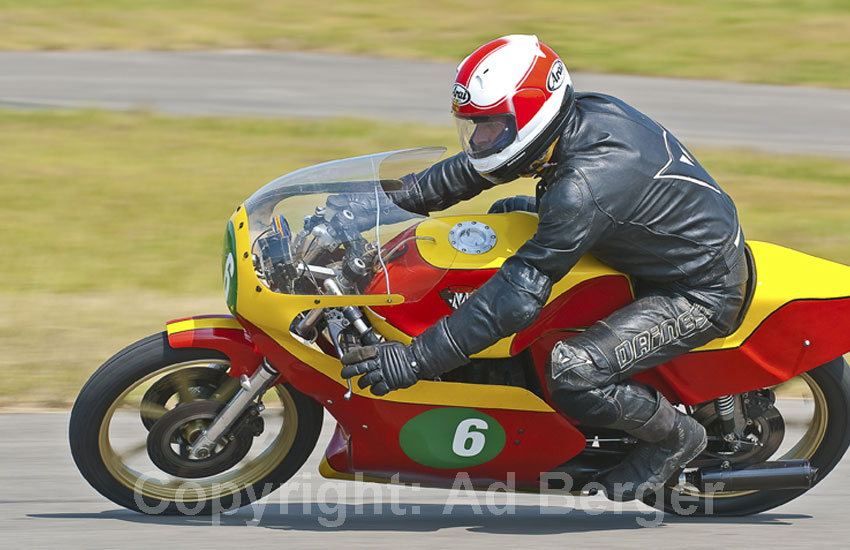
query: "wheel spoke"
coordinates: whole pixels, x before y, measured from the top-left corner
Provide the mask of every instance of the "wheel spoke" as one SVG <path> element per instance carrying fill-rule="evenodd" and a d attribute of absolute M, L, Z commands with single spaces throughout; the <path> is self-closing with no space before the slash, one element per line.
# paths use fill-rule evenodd
<path fill-rule="evenodd" d="M 190 447 L 185 440 L 181 436 L 179 444 L 179 456 L 185 459 L 189 459 L 190 455 Z"/>
<path fill-rule="evenodd" d="M 192 381 L 189 376 L 189 369 L 183 369 L 175 372 L 173 375 L 176 382 L 176 389 L 179 395 L 180 403 L 188 403 L 195 400 L 195 397 L 190 390 L 191 383 Z"/>
<path fill-rule="evenodd" d="M 239 388 L 239 383 L 237 379 L 230 376 L 227 376 L 209 399 L 220 402 L 226 402 L 234 395 L 235 395 Z"/>
<path fill-rule="evenodd" d="M 142 415 L 143 416 L 151 419 L 156 420 L 163 416 L 168 410 L 166 407 L 160 404 L 147 401 L 142 401 L 139 408 Z"/>
<path fill-rule="evenodd" d="M 122 463 L 126 464 L 128 458 L 134 457 L 138 455 L 142 452 L 147 450 L 147 443 L 148 442 L 144 441 L 131 447 L 127 449 L 121 450 L 123 451 L 116 456 Z"/>

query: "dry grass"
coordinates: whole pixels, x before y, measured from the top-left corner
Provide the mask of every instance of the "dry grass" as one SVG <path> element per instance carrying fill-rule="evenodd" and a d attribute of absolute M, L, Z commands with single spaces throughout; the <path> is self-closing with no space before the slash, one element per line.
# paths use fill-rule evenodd
<path fill-rule="evenodd" d="M 460 60 L 481 43 L 509 33 L 535 33 L 564 56 L 570 69 L 778 83 L 808 84 L 850 87 L 850 4 L 833 0 L 719 0 L 703 2 L 617 0 L 597 1 L 528 0 L 521 2 L 494 0 L 481 4 L 450 0 L 400 2 L 396 0 L 329 0 L 319 5 L 308 0 L 183 0 L 179 2 L 164 0 L 79 0 L 71 3 L 54 0 L 0 0 L 0 49 L 167 49 L 253 48 L 363 54 L 389 57 Z"/>
<path fill-rule="evenodd" d="M 7 312 L 0 316 L 0 370 L 3 382 L 0 386 L 0 408 L 13 406 L 36 405 L 51 407 L 66 407 L 70 405 L 84 382 L 101 363 L 130 343 L 163 330 L 168 320 L 186 316 L 209 313 L 226 313 L 223 299 L 216 295 L 183 297 L 147 291 L 128 291 L 123 293 L 12 295 L 0 294 L 0 311 Z"/>

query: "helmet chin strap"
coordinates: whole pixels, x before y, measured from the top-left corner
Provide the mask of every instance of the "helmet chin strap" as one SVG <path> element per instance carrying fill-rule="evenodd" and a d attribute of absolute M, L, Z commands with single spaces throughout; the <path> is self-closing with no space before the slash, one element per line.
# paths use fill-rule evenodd
<path fill-rule="evenodd" d="M 547 149 L 545 153 L 529 165 L 528 169 L 519 173 L 519 177 L 542 177 L 545 171 L 557 165 L 555 163 L 551 163 L 550 161 L 554 153 L 555 148 L 561 138 L 558 136 Z"/>

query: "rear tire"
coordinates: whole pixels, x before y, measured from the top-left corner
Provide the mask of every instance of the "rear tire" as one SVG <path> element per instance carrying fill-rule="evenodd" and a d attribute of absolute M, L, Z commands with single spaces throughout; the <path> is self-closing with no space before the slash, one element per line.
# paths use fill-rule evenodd
<path fill-rule="evenodd" d="M 826 408 L 819 412 L 825 425 L 821 427 L 823 431 L 816 444 L 809 456 L 796 456 L 792 458 L 808 458 L 812 466 L 818 470 L 813 486 L 823 479 L 839 462 L 850 445 L 850 380 L 850 370 L 843 358 L 838 358 L 799 376 L 808 378 L 807 383 L 815 385 L 822 395 L 822 402 L 816 399 L 816 407 Z M 797 498 L 810 489 L 766 490 L 748 492 L 739 496 L 725 496 L 719 492 L 717 497 L 681 496 L 669 488 L 664 488 L 661 493 L 664 503 L 656 503 L 656 494 L 646 495 L 645 503 L 673 514 L 691 516 L 744 516 L 767 511 Z"/>
<path fill-rule="evenodd" d="M 257 460 L 265 462 L 246 470 L 245 477 L 231 476 L 233 484 L 221 483 L 215 491 L 216 477 L 201 479 L 177 478 L 173 483 L 184 482 L 189 489 L 181 491 L 170 488 L 167 484 L 151 485 L 143 474 L 135 471 L 122 461 L 122 456 L 113 450 L 109 437 L 109 425 L 114 414 L 132 389 L 161 372 L 177 372 L 186 365 L 198 370 L 198 364 L 211 363 L 222 369 L 229 366 L 227 357 L 218 351 L 198 348 L 171 348 L 164 332 L 134 343 L 111 358 L 95 372 L 82 389 L 71 412 L 69 434 L 72 456 L 81 474 L 99 493 L 121 506 L 147 514 L 184 515 L 208 514 L 244 506 L 276 489 L 298 471 L 315 447 L 322 425 L 323 407 L 287 383 L 274 388 L 284 407 L 285 417 L 275 443 L 286 437 L 285 447 L 276 446 L 277 452 L 262 453 Z M 138 429 L 143 432 L 142 419 L 138 418 Z M 192 491 L 199 486 L 204 490 Z"/>

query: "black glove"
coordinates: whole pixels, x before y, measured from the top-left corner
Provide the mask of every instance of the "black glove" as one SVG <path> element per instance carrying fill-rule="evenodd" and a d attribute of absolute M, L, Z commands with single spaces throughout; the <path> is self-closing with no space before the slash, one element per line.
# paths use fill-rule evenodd
<path fill-rule="evenodd" d="M 341 359 L 344 366 L 341 373 L 343 377 L 348 379 L 359 375 L 363 375 L 358 381 L 358 385 L 362 390 L 371 385 L 370 391 L 375 395 L 382 396 L 393 390 L 410 387 L 419 380 L 420 369 L 411 349 L 400 342 L 388 341 L 376 345 L 357 348 L 345 354 Z"/>
<path fill-rule="evenodd" d="M 397 341 L 382 342 L 376 345 L 357 348 L 346 353 L 341 359 L 344 366 L 342 376 L 346 378 L 363 375 L 357 383 L 362 390 L 371 385 L 372 394 L 383 395 L 393 390 L 410 387 L 421 379 L 435 379 L 440 375 L 468 362 L 468 357 L 462 352 L 449 332 L 446 324 L 447 318 L 443 317 L 436 324 L 414 339 L 408 347 Z"/>
<path fill-rule="evenodd" d="M 416 215 L 406 211 L 395 204 L 389 196 L 381 192 L 377 197 L 372 193 L 348 193 L 329 196 L 326 201 L 327 207 L 338 211 L 349 210 L 354 216 L 354 223 L 358 231 L 366 231 L 374 227 L 378 216 L 378 212 L 380 208 L 380 219 L 381 225 L 394 224 L 414 218 Z"/>

